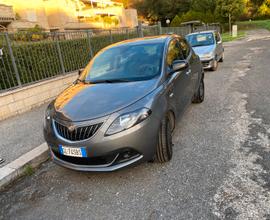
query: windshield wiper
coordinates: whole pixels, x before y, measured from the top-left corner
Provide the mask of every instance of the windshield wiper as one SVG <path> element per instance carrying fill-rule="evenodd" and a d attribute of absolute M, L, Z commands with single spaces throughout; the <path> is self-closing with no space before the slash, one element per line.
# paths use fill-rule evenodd
<path fill-rule="evenodd" d="M 91 83 L 95 84 L 102 83 L 118 83 L 127 82 L 131 82 L 131 80 L 123 79 L 109 79 L 107 80 L 102 80 L 92 81 Z"/>
<path fill-rule="evenodd" d="M 193 47 L 197 47 L 204 46 L 209 46 L 213 44 L 198 44 L 196 45 L 191 46 Z"/>
<path fill-rule="evenodd" d="M 76 79 L 74 83 L 76 84 L 80 83 L 84 83 L 85 85 L 86 81 L 84 80 L 82 80 L 78 78 L 79 79 Z"/>
<path fill-rule="evenodd" d="M 206 46 L 208 45 L 199 44 L 198 45 L 194 45 L 191 47 L 198 47 L 202 46 Z"/>

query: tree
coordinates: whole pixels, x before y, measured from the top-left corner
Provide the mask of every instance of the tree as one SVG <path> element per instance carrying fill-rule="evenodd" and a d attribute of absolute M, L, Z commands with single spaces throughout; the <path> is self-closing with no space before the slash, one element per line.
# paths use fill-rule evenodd
<path fill-rule="evenodd" d="M 191 10 L 193 11 L 205 13 L 210 12 L 214 12 L 216 8 L 216 0 L 192 0 L 191 6 Z"/>
<path fill-rule="evenodd" d="M 144 17 L 153 22 L 160 21 L 164 24 L 167 18 L 171 20 L 178 14 L 180 15 L 186 12 L 190 9 L 191 0 L 144 0 L 142 1 L 136 1 L 138 2 L 134 4 L 134 6 L 138 11 L 139 15 Z"/>
<path fill-rule="evenodd" d="M 216 13 L 221 19 L 225 19 L 228 20 L 229 24 L 229 28 L 231 32 L 231 25 L 232 21 L 234 21 L 238 18 L 243 14 L 245 8 L 245 4 L 244 0 L 217 0 Z"/>
<path fill-rule="evenodd" d="M 198 20 L 203 22 L 206 23 L 213 23 L 217 22 L 215 15 L 215 13 L 209 11 L 207 12 L 200 12 L 192 10 L 189 11 L 181 16 L 181 22 L 185 22 L 194 20 Z"/>
<path fill-rule="evenodd" d="M 253 18 L 251 17 L 256 17 L 258 14 L 259 9 L 263 3 L 265 1 L 263 0 L 246 0 L 246 8 L 247 12 L 251 15 L 248 17 Z"/>
<path fill-rule="evenodd" d="M 259 15 L 262 16 L 269 17 L 270 15 L 270 0 L 265 0 L 258 10 Z"/>
<path fill-rule="evenodd" d="M 228 19 L 230 16 L 233 22 L 234 21 L 243 14 L 245 8 L 245 4 L 244 0 L 217 0 L 216 14 L 220 16 L 220 17 Z"/>
<path fill-rule="evenodd" d="M 170 25 L 172 27 L 179 27 L 180 26 L 182 22 L 181 23 L 181 19 L 177 14 L 172 21 Z"/>
<path fill-rule="evenodd" d="M 264 0 L 250 0 L 250 1 L 254 6 L 259 7 L 264 3 Z"/>
<path fill-rule="evenodd" d="M 228 22 L 228 20 L 233 21 L 239 18 L 243 13 L 245 8 L 246 8 L 245 13 L 249 15 L 252 14 L 251 9 L 251 5 L 255 4 L 261 6 L 264 1 L 270 1 L 268 0 L 129 0 L 138 11 L 139 16 L 141 16 L 153 23 L 159 21 L 161 21 L 163 25 L 166 25 L 166 19 L 175 20 L 176 18 L 178 22 L 172 22 L 171 27 L 172 26 L 181 21 L 200 20 L 206 23 L 219 22 Z M 266 7 L 264 7 L 262 11 L 267 12 Z M 246 7 L 247 4 L 248 2 L 250 7 Z"/>

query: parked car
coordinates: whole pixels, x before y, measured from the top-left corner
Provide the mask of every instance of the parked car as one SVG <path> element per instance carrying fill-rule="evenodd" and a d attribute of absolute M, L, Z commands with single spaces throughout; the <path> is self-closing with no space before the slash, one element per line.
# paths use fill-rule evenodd
<path fill-rule="evenodd" d="M 200 103 L 204 101 L 204 72 L 199 58 L 193 51 L 185 39 L 176 35 L 163 36 L 129 40 L 112 45 L 102 50 L 93 58 L 74 83 L 57 97 L 54 101 L 50 103 L 46 112 L 44 127 L 44 135 L 50 149 L 53 160 L 58 164 L 71 169 L 83 171 L 112 171 L 144 161 L 155 161 L 163 163 L 171 160 L 173 152 L 172 143 L 172 133 L 175 127 L 176 119 L 182 116 L 185 109 L 191 102 Z"/>
<path fill-rule="evenodd" d="M 217 70 L 218 66 L 218 62 L 223 62 L 224 60 L 224 49 L 221 36 L 219 32 L 215 31 L 205 31 L 203 32 L 199 32 L 190 34 L 186 36 L 186 38 L 195 51 L 195 53 L 199 55 L 204 68 L 205 69 L 209 69 L 215 71 Z"/>

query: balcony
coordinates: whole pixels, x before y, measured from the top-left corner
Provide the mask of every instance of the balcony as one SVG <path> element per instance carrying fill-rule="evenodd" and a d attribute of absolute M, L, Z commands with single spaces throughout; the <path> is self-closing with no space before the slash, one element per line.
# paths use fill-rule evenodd
<path fill-rule="evenodd" d="M 81 17 L 93 17 L 97 15 L 104 16 L 121 16 L 123 12 L 123 8 L 119 7 L 109 7 L 105 8 L 88 8 L 78 12 L 78 16 Z"/>
<path fill-rule="evenodd" d="M 0 24 L 2 25 L 6 25 L 10 23 L 15 20 L 15 15 L 13 11 L 13 7 L 11 6 L 6 5 L 2 4 L 0 4 Z"/>
<path fill-rule="evenodd" d="M 105 7 L 110 6 L 123 7 L 123 3 L 111 1 L 112 0 L 80 0 L 85 4 L 89 4 L 93 6 L 91 7 L 99 5 L 100 6 Z"/>

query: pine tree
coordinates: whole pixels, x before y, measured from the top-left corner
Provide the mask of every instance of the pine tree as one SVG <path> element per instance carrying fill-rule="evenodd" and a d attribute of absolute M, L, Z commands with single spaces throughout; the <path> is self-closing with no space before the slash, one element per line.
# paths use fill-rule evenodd
<path fill-rule="evenodd" d="M 181 24 L 181 19 L 177 14 L 172 21 L 170 25 L 172 27 L 179 27 Z"/>

